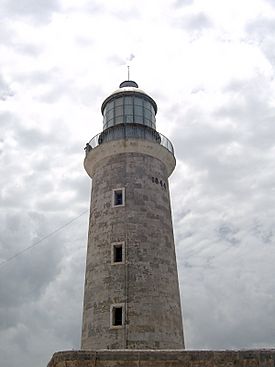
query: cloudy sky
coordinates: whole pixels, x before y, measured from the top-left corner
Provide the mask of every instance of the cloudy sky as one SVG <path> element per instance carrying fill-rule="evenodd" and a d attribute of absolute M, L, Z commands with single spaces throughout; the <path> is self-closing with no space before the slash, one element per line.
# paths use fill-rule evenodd
<path fill-rule="evenodd" d="M 275 187 L 274 183 L 275 127 L 275 0 L 97 0 L 0 0 L 0 281 L 0 364 L 6 367 L 29 366 L 45 367 L 54 351 L 79 348 L 90 189 L 90 181 L 82 166 L 85 143 L 102 130 L 101 103 L 127 76 L 127 65 L 131 64 L 131 77 L 158 102 L 157 129 L 173 141 L 178 165 L 170 180 L 186 343 L 188 349 L 218 349 L 275 347 L 275 282 L 274 275 L 275 253 Z"/>

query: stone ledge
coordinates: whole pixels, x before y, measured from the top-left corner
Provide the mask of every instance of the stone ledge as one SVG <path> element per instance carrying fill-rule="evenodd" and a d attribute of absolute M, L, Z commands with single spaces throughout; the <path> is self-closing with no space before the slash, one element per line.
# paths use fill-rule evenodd
<path fill-rule="evenodd" d="M 261 349 L 257 350 L 228 350 L 218 351 L 204 350 L 200 351 L 172 350 L 109 350 L 87 351 L 63 351 L 55 353 L 49 363 L 48 367 L 136 367 L 229 367 L 275 367 L 275 349 Z"/>
<path fill-rule="evenodd" d="M 148 155 L 153 157 L 161 161 L 165 164 L 167 171 L 168 178 L 175 168 L 176 162 L 174 155 L 168 150 L 163 146 L 157 143 L 151 141 L 139 139 L 124 139 L 122 140 L 116 140 L 104 143 L 87 152 L 86 156 L 84 160 L 84 167 L 89 176 L 92 178 L 94 174 L 97 165 L 102 159 L 110 157 L 119 154 L 132 153 L 136 153 Z"/>

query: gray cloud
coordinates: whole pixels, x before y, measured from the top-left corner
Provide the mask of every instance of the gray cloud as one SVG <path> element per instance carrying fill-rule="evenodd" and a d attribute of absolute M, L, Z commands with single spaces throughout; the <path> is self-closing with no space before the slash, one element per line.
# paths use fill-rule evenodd
<path fill-rule="evenodd" d="M 13 93 L 9 85 L 8 84 L 0 74 L 0 104 L 2 99 L 2 101 L 5 101 L 8 97 L 12 97 L 13 95 Z"/>
<path fill-rule="evenodd" d="M 25 128 L 21 127 L 20 129 L 19 127 L 15 136 L 17 142 L 19 146 L 23 147 L 26 149 L 34 150 L 43 149 L 43 146 L 48 145 L 49 145 L 49 142 L 53 143 L 60 142 L 61 139 L 54 134 L 53 133 L 49 134 L 43 133 L 39 130 L 34 128 L 30 129 Z"/>
<path fill-rule="evenodd" d="M 83 171 L 83 174 L 73 177 L 70 176 L 63 179 L 61 183 L 62 187 L 75 193 L 77 201 L 82 203 L 86 205 L 88 205 L 87 201 L 87 197 L 89 197 L 90 193 L 91 186 L 91 182 L 87 176 L 86 176 Z"/>
<path fill-rule="evenodd" d="M 14 14 L 10 14 L 9 10 L 2 8 L 2 14 L 3 20 L 6 16 L 5 22 L 4 20 L 0 25 L 0 42 L 3 49 L 2 52 L 6 54 L 12 51 L 26 56 L 32 57 L 36 57 L 42 52 L 43 48 L 42 44 L 33 43 L 28 39 L 23 39 L 21 35 L 16 31 L 16 27 L 13 27 L 12 24 L 11 19 L 14 19 Z"/>
<path fill-rule="evenodd" d="M 176 0 L 174 4 L 174 5 L 177 9 L 179 7 L 193 4 L 194 0 Z"/>
<path fill-rule="evenodd" d="M 90 0 L 91 1 L 87 1 L 87 3 L 85 5 L 84 9 L 94 15 L 98 13 L 100 13 L 105 10 L 103 9 L 105 8 L 103 4 L 102 3 L 98 1 Z"/>
<path fill-rule="evenodd" d="M 205 14 L 201 12 L 200 13 L 189 15 L 184 16 L 173 21 L 176 26 L 189 31 L 196 32 L 200 32 L 204 30 L 212 27 L 212 22 L 209 17 Z"/>
<path fill-rule="evenodd" d="M 275 6 L 275 1 L 273 0 L 265 0 L 266 2 L 273 6 Z"/>
<path fill-rule="evenodd" d="M 274 27 L 275 17 L 269 16 L 271 17 L 261 17 L 251 21 L 246 25 L 247 38 L 257 43 L 259 47 L 272 65 L 275 66 L 275 60 L 274 41 L 275 31 Z M 270 1 L 271 4 L 274 4 L 274 2 Z"/>
<path fill-rule="evenodd" d="M 52 353 L 57 349 L 79 348 L 81 313 L 81 303 L 83 284 L 87 220 L 88 214 L 59 233 L 49 238 L 36 247 L 1 267 L 0 288 L 1 299 L 0 314 L 1 323 L 0 340 L 0 347 L 2 363 L 9 367 L 14 366 L 18 360 L 18 355 L 22 355 L 21 366 L 27 366 L 33 363 L 40 365 L 46 365 Z M 5 258 L 19 251 L 64 223 L 69 217 L 56 214 L 46 215 L 36 212 L 24 213 L 17 211 L 7 217 L 5 213 L 0 213 L 1 234 L 8 246 L 3 247 L 3 242 L 0 242 L 0 256 Z M 32 354 L 33 347 L 37 352 Z"/>
<path fill-rule="evenodd" d="M 75 213 L 87 206 L 87 201 L 83 201 L 88 192 L 89 179 L 85 182 L 84 177 L 86 178 L 84 172 L 79 173 L 84 154 L 82 150 L 81 143 L 77 144 L 75 141 L 71 144 L 66 131 L 62 129 L 58 135 L 55 131 L 45 133 L 37 128 L 27 128 L 22 125 L 15 116 L 9 113 L 3 113 L 0 117 L 2 132 L 2 141 L 0 147 L 1 151 L 0 158 L 1 165 L 0 172 L 0 181 L 1 185 L 0 198 L 1 208 L 14 209 L 20 207 L 22 211 L 37 210 L 47 212 L 59 212 L 66 211 L 69 206 Z M 61 176 L 57 179 L 56 171 L 65 169 L 63 154 L 67 154 L 67 158 L 66 162 L 69 172 L 75 171 L 77 175 L 68 174 Z M 58 193 L 59 185 L 63 185 L 62 193 Z M 4 242 L 10 242 L 3 239 Z"/>
<path fill-rule="evenodd" d="M 51 0 L 38 0 L 34 1 L 30 0 L 22 0 L 19 2 L 15 0 L 4 0 L 3 5 L 2 3 L 2 8 L 5 12 L 6 17 L 10 17 L 10 16 L 14 17 L 18 16 L 19 17 L 26 17 L 36 22 L 46 22 L 50 21 L 52 14 L 60 10 L 60 6 L 59 1 Z"/>
<path fill-rule="evenodd" d="M 271 35 L 275 33 L 274 26 L 274 18 L 270 17 L 260 17 L 262 18 L 258 18 L 255 20 L 250 21 L 246 26 L 247 31 L 251 34 L 252 31 L 253 35 L 253 36 L 257 37 L 257 40 L 262 41 L 265 37 L 269 37 Z"/>
<path fill-rule="evenodd" d="M 125 22 L 129 22 L 134 20 L 141 19 L 141 12 L 140 8 L 135 5 L 132 5 L 135 3 L 133 3 L 129 5 L 131 6 L 125 7 L 124 5 L 121 7 L 117 7 L 114 11 L 114 9 L 109 10 L 107 6 L 106 5 L 105 11 L 115 17 L 119 19 L 119 20 L 123 19 Z"/>
<path fill-rule="evenodd" d="M 64 72 L 58 67 L 47 70 L 38 70 L 27 73 L 18 73 L 16 76 L 16 80 L 28 86 L 44 86 L 43 91 L 39 92 L 34 98 L 36 101 L 51 104 L 57 103 L 64 98 L 70 99 L 74 104 L 79 103 L 87 106 L 91 106 L 91 101 L 99 97 L 97 96 L 102 94 L 102 86 L 94 84 L 92 85 L 87 83 L 86 85 L 80 87 L 72 76 L 69 77 L 64 75 Z"/>
<path fill-rule="evenodd" d="M 16 36 L 16 32 L 12 27 L 11 25 L 7 24 L 7 22 L 1 22 L 0 25 L 0 42 L 2 46 L 9 46 L 12 39 Z"/>
<path fill-rule="evenodd" d="M 36 57 L 40 54 L 41 54 L 43 49 L 40 45 L 19 41 L 13 41 L 9 44 L 18 52 L 24 54 L 31 57 Z"/>
<path fill-rule="evenodd" d="M 121 65 L 119 66 L 126 65 L 126 62 L 125 58 L 120 55 L 116 54 L 112 54 L 114 55 L 110 55 L 108 59 L 109 62 L 115 65 Z"/>

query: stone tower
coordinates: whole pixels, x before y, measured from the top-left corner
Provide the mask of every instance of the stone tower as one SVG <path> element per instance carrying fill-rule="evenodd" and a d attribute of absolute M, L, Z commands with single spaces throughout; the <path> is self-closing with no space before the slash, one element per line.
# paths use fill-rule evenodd
<path fill-rule="evenodd" d="M 81 348 L 85 350 L 112 349 L 183 349 L 184 343 L 178 280 L 171 214 L 168 178 L 175 168 L 175 159 L 171 142 L 156 130 L 156 122 L 157 105 L 151 97 L 139 88 L 135 82 L 129 80 L 120 84 L 120 88 L 106 98 L 102 105 L 103 123 L 103 131 L 92 139 L 86 147 L 85 168 L 92 181 L 92 188 L 86 271 Z"/>

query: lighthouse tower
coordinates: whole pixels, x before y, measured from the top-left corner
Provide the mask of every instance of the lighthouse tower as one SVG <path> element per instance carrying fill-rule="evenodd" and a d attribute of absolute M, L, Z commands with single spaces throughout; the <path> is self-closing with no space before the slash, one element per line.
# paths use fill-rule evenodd
<path fill-rule="evenodd" d="M 156 130 L 156 120 L 157 106 L 154 100 L 138 87 L 137 83 L 129 80 L 121 83 L 119 89 L 105 99 L 101 109 L 103 116 L 103 131 L 92 139 L 86 147 L 85 168 L 92 181 L 92 187 L 85 284 L 81 348 L 85 350 L 112 349 L 184 349 L 184 343 L 177 270 L 171 214 L 168 179 L 175 167 L 175 159 L 171 142 Z"/>

